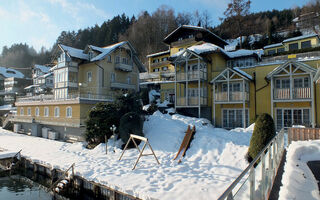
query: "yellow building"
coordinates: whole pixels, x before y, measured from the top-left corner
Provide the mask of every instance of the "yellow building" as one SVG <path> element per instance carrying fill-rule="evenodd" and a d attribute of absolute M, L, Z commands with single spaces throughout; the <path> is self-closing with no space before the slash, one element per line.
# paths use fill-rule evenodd
<path fill-rule="evenodd" d="M 271 55 L 280 53 L 284 52 L 288 52 L 303 49 L 314 48 L 319 46 L 319 36 L 316 34 L 309 34 L 311 35 L 306 35 L 290 38 L 287 39 L 282 41 L 283 42 L 279 43 L 268 45 L 264 47 L 265 55 Z"/>
<path fill-rule="evenodd" d="M 129 42 L 125 41 L 116 44 L 101 48 L 89 44 L 84 50 L 74 48 L 63 45 L 58 45 L 61 52 L 56 64 L 51 70 L 54 74 L 54 94 L 20 98 L 16 100 L 17 114 L 12 121 L 15 123 L 15 131 L 19 131 L 30 132 L 34 135 L 41 136 L 41 128 L 49 128 L 60 135 L 59 139 L 76 139 L 81 140 L 85 127 L 85 121 L 89 110 L 98 102 L 112 102 L 116 94 L 130 90 L 139 91 L 139 73 L 145 71 L 144 67 L 139 60 L 133 47 Z"/>
<path fill-rule="evenodd" d="M 318 68 L 320 60 L 320 52 L 313 52 L 313 57 L 306 57 L 306 54 L 296 54 L 275 59 L 273 57 L 261 58 L 261 50 L 239 50 L 231 52 L 223 50 L 224 43 L 220 38 L 200 27 L 182 26 L 175 30 L 165 38 L 164 42 L 169 45 L 170 53 L 169 59 L 174 68 L 174 83 L 160 83 L 160 91 L 173 90 L 174 96 L 174 105 L 177 112 L 196 117 L 204 117 L 212 121 L 215 126 L 227 128 L 245 127 L 254 122 L 258 115 L 268 112 L 274 119 L 278 130 L 284 127 L 290 127 L 294 125 L 300 125 L 312 127 L 320 126 L 320 88 L 316 81 L 320 82 L 320 72 Z M 289 38 L 280 44 L 273 45 L 277 52 L 291 50 L 293 44 L 298 43 L 298 48 L 317 47 L 319 42 L 317 36 Z M 153 60 L 160 55 L 154 54 Z"/>

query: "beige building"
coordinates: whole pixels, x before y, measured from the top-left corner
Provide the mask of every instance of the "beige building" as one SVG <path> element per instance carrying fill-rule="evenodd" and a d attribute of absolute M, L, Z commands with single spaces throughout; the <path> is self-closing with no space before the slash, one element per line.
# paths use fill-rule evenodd
<path fill-rule="evenodd" d="M 53 95 L 42 95 L 30 97 L 18 98 L 16 102 L 17 110 L 17 114 L 13 120 L 15 124 L 15 131 L 30 132 L 34 135 L 41 136 L 41 128 L 49 128 L 53 131 L 58 134 L 60 139 L 64 139 L 81 140 L 85 129 L 85 121 L 89 110 L 98 102 L 112 102 L 116 94 L 131 90 L 139 91 L 139 73 L 145 70 L 143 66 L 136 55 L 136 52 L 129 42 L 125 41 L 105 47 L 97 47 L 89 44 L 84 50 L 78 49 L 63 45 L 58 45 L 61 53 L 56 62 L 56 65 L 51 70 L 54 75 L 54 82 Z"/>

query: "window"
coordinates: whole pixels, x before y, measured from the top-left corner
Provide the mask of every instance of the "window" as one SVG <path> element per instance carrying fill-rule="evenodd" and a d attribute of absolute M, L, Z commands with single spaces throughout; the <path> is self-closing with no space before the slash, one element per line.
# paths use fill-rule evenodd
<path fill-rule="evenodd" d="M 46 107 L 44 109 L 44 116 L 47 117 L 49 116 L 49 109 L 50 108 Z"/>
<path fill-rule="evenodd" d="M 162 71 L 167 71 L 168 69 L 167 65 L 166 67 L 165 65 L 163 68 L 162 66 Z"/>
<path fill-rule="evenodd" d="M 92 72 L 90 71 L 88 72 L 87 73 L 87 82 L 91 82 L 92 80 Z"/>
<path fill-rule="evenodd" d="M 154 70 L 153 68 L 153 72 L 159 72 L 159 68 L 155 68 Z"/>
<path fill-rule="evenodd" d="M 304 48 L 311 48 L 311 40 L 307 40 L 309 41 L 301 42 L 301 46 L 302 50 Z"/>
<path fill-rule="evenodd" d="M 66 110 L 66 116 L 67 118 L 71 118 L 72 116 L 72 107 L 67 107 Z"/>
<path fill-rule="evenodd" d="M 24 108 L 20 108 L 20 115 L 23 116 L 24 114 Z"/>
<path fill-rule="evenodd" d="M 127 78 L 127 84 L 131 84 L 131 77 L 129 75 Z"/>
<path fill-rule="evenodd" d="M 243 110 L 241 109 L 223 109 L 222 113 L 223 115 L 222 120 L 222 124 L 224 128 L 230 128 L 243 127 Z M 249 118 L 248 109 L 245 109 L 245 118 L 246 127 L 248 127 L 249 123 Z"/>
<path fill-rule="evenodd" d="M 115 82 L 116 79 L 115 74 L 116 73 L 111 73 L 111 82 Z"/>
<path fill-rule="evenodd" d="M 289 44 L 289 51 L 296 50 L 298 49 L 298 43 L 291 43 L 293 44 Z"/>
<path fill-rule="evenodd" d="M 276 51 L 274 50 L 268 50 L 268 55 L 272 55 L 276 53 Z"/>
<path fill-rule="evenodd" d="M 60 115 L 60 111 L 59 107 L 55 107 L 54 111 L 54 115 L 55 117 L 59 117 Z"/>
<path fill-rule="evenodd" d="M 185 49 L 183 48 L 179 48 L 179 51 L 183 51 Z"/>
<path fill-rule="evenodd" d="M 115 58 L 115 63 L 120 63 L 120 58 L 121 57 L 117 56 Z"/>
<path fill-rule="evenodd" d="M 38 116 L 40 115 L 40 112 L 39 107 L 36 107 L 35 110 L 35 115 Z"/>
<path fill-rule="evenodd" d="M 31 108 L 29 106 L 27 109 L 27 115 L 30 116 L 31 116 Z"/>
<path fill-rule="evenodd" d="M 278 48 L 277 51 L 277 53 L 281 53 L 285 51 L 285 49 L 283 48 Z"/>
<path fill-rule="evenodd" d="M 290 88 L 290 79 L 276 79 L 275 84 L 276 88 L 279 89 L 285 89 Z"/>
<path fill-rule="evenodd" d="M 307 77 L 303 77 L 305 78 L 295 78 L 294 81 L 294 88 L 309 88 L 310 86 L 309 82 L 309 78 Z"/>
<path fill-rule="evenodd" d="M 168 59 L 168 57 L 165 57 L 160 60 L 162 61 L 167 61 Z"/>
<path fill-rule="evenodd" d="M 107 62 L 111 63 L 112 62 L 111 57 L 111 55 L 108 55 L 107 58 Z"/>
<path fill-rule="evenodd" d="M 122 60 L 122 64 L 128 64 L 128 59 L 125 57 L 123 57 Z"/>

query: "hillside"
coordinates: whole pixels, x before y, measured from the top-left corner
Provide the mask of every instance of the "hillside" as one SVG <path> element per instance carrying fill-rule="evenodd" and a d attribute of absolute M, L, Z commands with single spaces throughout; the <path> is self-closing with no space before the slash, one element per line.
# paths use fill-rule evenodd
<path fill-rule="evenodd" d="M 30 76 L 31 72 L 31 66 L 36 63 L 39 64 L 49 64 L 58 52 L 56 44 L 60 43 L 74 47 L 83 49 L 88 43 L 97 46 L 105 46 L 123 40 L 128 40 L 133 44 L 137 51 L 142 62 L 147 63 L 146 55 L 167 49 L 168 48 L 162 41 L 165 36 L 179 26 L 184 24 L 201 25 L 211 30 L 224 39 L 236 38 L 240 36 L 236 30 L 230 27 L 234 27 L 235 21 L 233 17 L 226 18 L 222 18 L 221 24 L 215 27 L 210 27 L 210 13 L 206 11 L 201 13 L 197 11 L 191 13 L 185 12 L 179 13 L 175 13 L 174 9 L 166 6 L 162 6 L 152 13 L 145 11 L 141 12 L 137 17 L 133 16 L 130 18 L 124 14 L 116 16 L 100 25 L 97 25 L 76 31 L 62 31 L 51 49 L 47 50 L 43 48 L 40 52 L 37 52 L 31 47 L 26 44 L 15 44 L 10 47 L 4 46 L 0 58 L 0 65 L 20 69 L 26 76 Z M 256 35 L 260 39 L 253 42 L 249 40 L 244 41 L 243 48 L 261 48 L 265 45 L 278 42 L 288 37 L 298 36 L 302 34 L 294 25 L 293 20 L 299 16 L 310 12 L 320 13 L 320 0 L 312 0 L 304 6 L 291 9 L 266 11 L 264 12 L 252 13 L 245 16 L 242 22 L 243 36 Z"/>

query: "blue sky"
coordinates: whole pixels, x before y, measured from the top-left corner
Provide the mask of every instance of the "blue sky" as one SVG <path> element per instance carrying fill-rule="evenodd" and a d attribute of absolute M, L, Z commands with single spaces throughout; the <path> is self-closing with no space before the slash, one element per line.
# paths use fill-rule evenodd
<path fill-rule="evenodd" d="M 212 26 L 219 23 L 218 18 L 223 16 L 223 13 L 230 0 L 77 0 L 0 0 L 0 53 L 5 45 L 10 46 L 15 43 L 26 43 L 38 50 L 43 46 L 49 49 L 63 30 L 76 30 L 97 24 L 101 25 L 103 21 L 110 19 L 116 15 L 124 13 L 130 17 L 133 15 L 137 16 L 141 11 L 146 10 L 151 13 L 162 5 L 167 5 L 175 10 L 176 13 L 185 11 L 190 12 L 197 10 L 202 11 L 207 10 L 212 18 Z M 252 0 L 251 8 L 251 12 L 255 12 L 267 10 L 290 8 L 303 5 L 309 0 Z"/>

